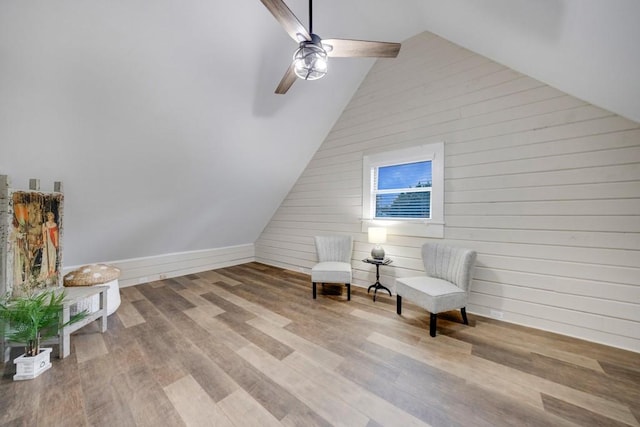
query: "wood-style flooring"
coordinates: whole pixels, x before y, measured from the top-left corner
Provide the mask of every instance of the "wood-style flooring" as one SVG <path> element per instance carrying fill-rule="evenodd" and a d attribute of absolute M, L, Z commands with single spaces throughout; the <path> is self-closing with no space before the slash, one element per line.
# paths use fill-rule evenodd
<path fill-rule="evenodd" d="M 346 302 L 344 287 L 327 286 L 313 301 L 309 276 L 256 263 L 251 263 L 121 289 L 122 305 L 109 319 L 108 331 L 102 335 L 91 325 L 71 336 L 72 352 L 68 359 L 53 359 L 53 367 L 34 380 L 13 382 L 14 364 L 4 365 L 0 388 L 0 426 L 335 426 L 633 426 L 640 427 L 640 354 L 470 315 L 470 326 L 461 325 L 458 312 L 439 318 L 437 338 L 428 337 L 428 313 L 405 301 L 402 317 L 395 313 L 395 298 L 380 293 L 375 303 L 363 288 L 354 287 L 351 302 Z M 21 351 L 14 349 L 12 359 Z"/>

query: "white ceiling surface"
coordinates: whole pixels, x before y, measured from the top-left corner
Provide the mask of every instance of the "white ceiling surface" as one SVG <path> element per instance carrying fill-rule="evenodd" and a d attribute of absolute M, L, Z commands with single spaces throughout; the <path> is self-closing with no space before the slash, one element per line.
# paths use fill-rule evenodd
<path fill-rule="evenodd" d="M 28 178 L 40 178 L 45 191 L 53 180 L 63 180 L 65 191 L 65 266 L 243 244 L 254 242 L 345 107 L 374 61 L 370 59 L 332 59 L 328 77 L 316 82 L 296 82 L 286 96 L 273 94 L 296 46 L 258 0 L 224 1 L 169 1 L 100 2 L 43 0 L 30 2 L 0 1 L 0 173 L 10 175 L 15 187 L 27 187 Z M 639 1 L 467 0 L 430 1 L 426 0 L 315 0 L 314 29 L 321 37 L 400 41 L 427 30 L 588 101 L 640 122 L 640 49 L 635 44 L 640 38 L 640 31 L 633 21 L 640 16 Z M 307 0 L 288 0 L 288 6 L 307 24 Z"/>
<path fill-rule="evenodd" d="M 443 1 L 425 0 L 425 28 L 451 41 L 546 83 L 579 98 L 640 123 L 640 4 L 639 0 L 482 0 L 449 0 Z"/>

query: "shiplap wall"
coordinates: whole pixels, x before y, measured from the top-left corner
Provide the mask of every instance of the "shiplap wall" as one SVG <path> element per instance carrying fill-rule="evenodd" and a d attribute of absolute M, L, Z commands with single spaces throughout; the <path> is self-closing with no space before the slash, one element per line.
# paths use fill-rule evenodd
<path fill-rule="evenodd" d="M 396 60 L 378 60 L 329 134 L 256 243 L 257 261 L 307 273 L 316 261 L 312 235 L 345 232 L 356 239 L 353 257 L 354 283 L 367 287 L 374 279 L 374 267 L 361 262 L 372 248 L 361 231 L 362 154 L 439 141 L 445 141 L 445 237 L 442 242 L 472 248 L 479 251 L 468 311 L 487 316 L 502 312 L 505 320 L 640 352 L 640 125 L 589 104 L 426 32 L 403 43 L 400 55 Z M 394 278 L 423 273 L 419 249 L 425 239 L 390 235 L 384 247 L 394 266 L 381 268 L 382 283 L 393 284 Z"/>

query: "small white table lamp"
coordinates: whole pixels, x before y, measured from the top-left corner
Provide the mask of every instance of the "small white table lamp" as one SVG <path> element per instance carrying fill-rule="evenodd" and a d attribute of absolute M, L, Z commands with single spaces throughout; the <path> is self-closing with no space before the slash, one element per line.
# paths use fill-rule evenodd
<path fill-rule="evenodd" d="M 387 236 L 387 231 L 385 227 L 368 227 L 368 241 L 377 245 L 371 250 L 371 255 L 373 259 L 380 260 L 384 259 L 385 255 L 385 251 L 379 244 L 386 242 Z"/>

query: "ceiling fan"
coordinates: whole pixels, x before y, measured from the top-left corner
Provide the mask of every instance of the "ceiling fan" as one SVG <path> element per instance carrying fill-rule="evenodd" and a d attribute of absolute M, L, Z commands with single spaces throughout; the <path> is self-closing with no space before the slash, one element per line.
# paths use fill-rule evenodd
<path fill-rule="evenodd" d="M 309 0 L 309 31 L 304 27 L 282 0 L 260 0 L 294 40 L 300 44 L 294 54 L 293 60 L 276 89 L 275 94 L 285 94 L 295 81 L 296 77 L 306 80 L 315 80 L 324 76 L 327 72 L 327 57 L 380 57 L 395 58 L 398 54 L 402 44 L 398 43 L 341 39 L 322 39 L 317 35 L 313 33 L 312 18 L 312 0 Z"/>

